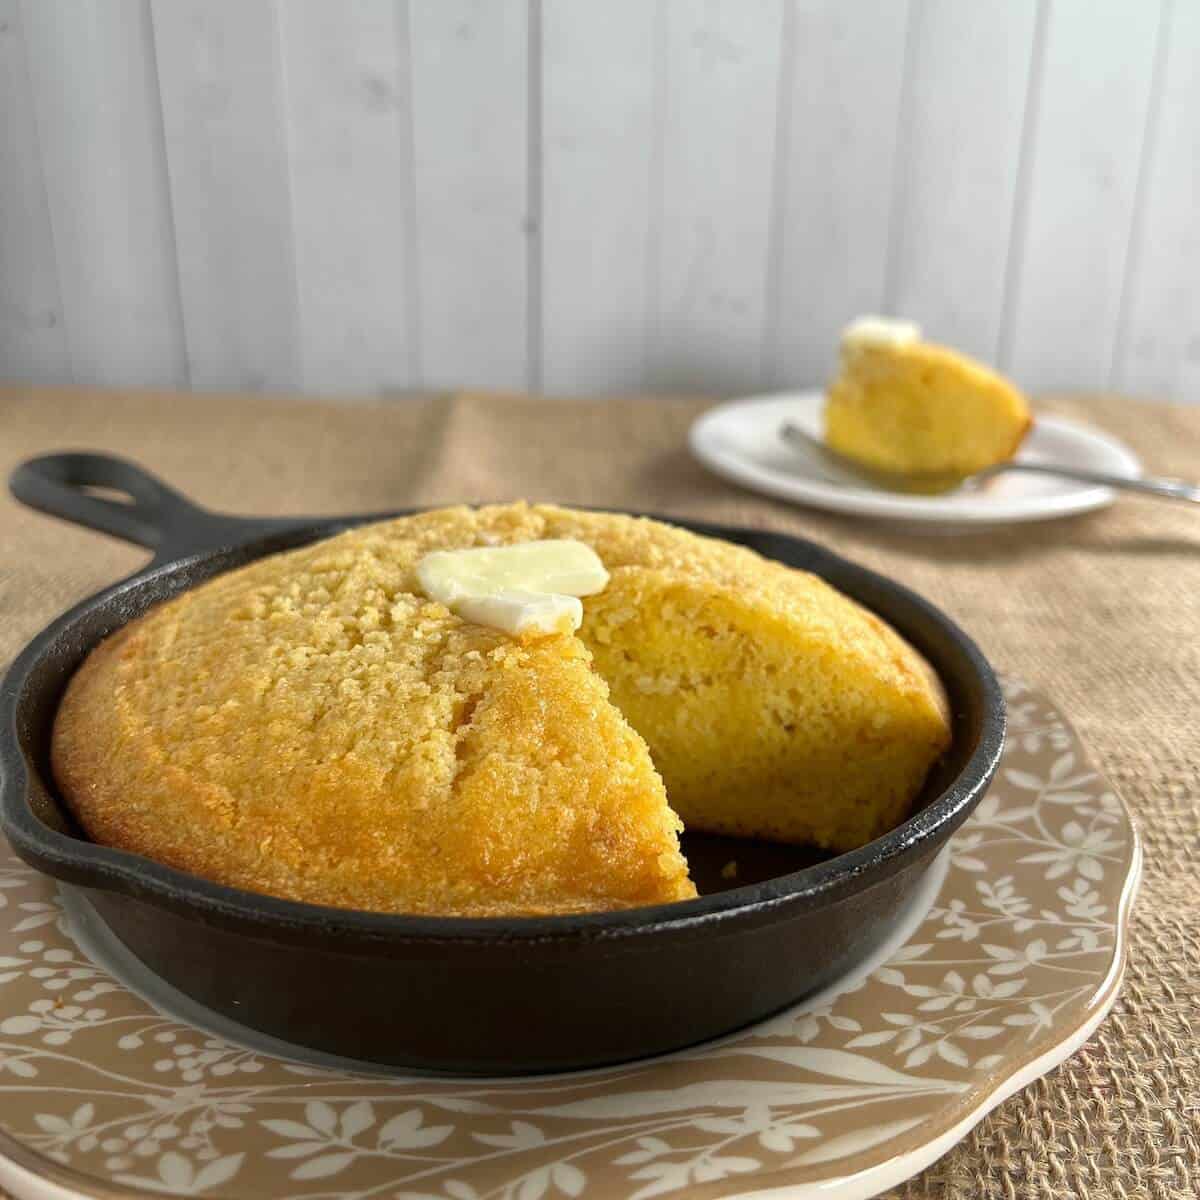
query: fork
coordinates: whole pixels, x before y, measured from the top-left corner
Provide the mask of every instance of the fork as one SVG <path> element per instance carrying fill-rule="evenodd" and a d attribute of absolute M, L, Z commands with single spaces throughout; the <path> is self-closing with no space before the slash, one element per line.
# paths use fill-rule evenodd
<path fill-rule="evenodd" d="M 852 483 L 886 491 L 933 494 L 955 490 L 976 491 L 1001 474 L 1013 471 L 1066 478 L 1085 483 L 1129 490 L 1155 496 L 1200 504 L 1200 486 L 1179 479 L 1156 477 L 1130 477 L 1074 466 L 1009 459 L 966 476 L 947 472 L 901 472 L 867 465 L 847 457 L 793 424 L 785 422 L 780 431 L 781 440 L 814 456 L 821 465 Z"/>

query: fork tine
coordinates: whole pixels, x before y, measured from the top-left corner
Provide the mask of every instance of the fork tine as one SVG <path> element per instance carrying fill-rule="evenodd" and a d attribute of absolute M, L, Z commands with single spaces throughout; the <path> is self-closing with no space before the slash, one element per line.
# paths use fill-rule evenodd
<path fill-rule="evenodd" d="M 970 479 L 946 473 L 919 473 L 909 474 L 877 468 L 852 460 L 790 422 L 785 422 L 780 429 L 780 437 L 791 446 L 808 452 L 827 473 L 832 473 L 834 482 L 855 484 L 877 490 L 902 493 L 935 494 L 954 490 L 968 483 Z"/>
<path fill-rule="evenodd" d="M 867 471 L 833 452 L 820 441 L 794 425 L 786 422 L 781 429 L 781 438 L 793 447 L 808 454 L 820 468 L 832 473 L 833 482 L 859 484 L 875 488 L 880 486 Z"/>

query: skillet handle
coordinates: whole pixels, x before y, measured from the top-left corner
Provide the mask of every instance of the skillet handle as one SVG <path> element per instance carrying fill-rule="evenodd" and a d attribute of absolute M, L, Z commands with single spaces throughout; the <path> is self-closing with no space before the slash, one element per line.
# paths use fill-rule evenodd
<path fill-rule="evenodd" d="M 155 562 L 203 549 L 209 549 L 231 540 L 232 526 L 243 523 L 237 518 L 215 514 L 198 506 L 137 465 L 115 456 L 84 452 L 60 452 L 35 457 L 18 466 L 8 480 L 12 494 L 27 506 L 85 527 L 95 529 L 155 551 Z M 119 493 L 118 499 L 98 493 L 97 489 Z"/>

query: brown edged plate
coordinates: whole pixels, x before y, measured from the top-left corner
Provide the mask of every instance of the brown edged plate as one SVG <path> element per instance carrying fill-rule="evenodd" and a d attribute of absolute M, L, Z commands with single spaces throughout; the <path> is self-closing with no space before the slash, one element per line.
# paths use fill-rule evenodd
<path fill-rule="evenodd" d="M 0 1147 L 0 1183 L 18 1200 L 108 1200 L 136 1193 L 327 1200 L 334 1196 L 527 1200 L 768 1197 L 772 1200 L 861 1200 L 887 1189 L 940 1157 L 996 1104 L 1070 1055 L 1089 1037 L 1117 997 L 1141 852 L 1128 814 L 1051 698 L 1009 679 L 1010 734 L 994 786 L 923 877 L 890 939 L 828 988 L 735 1035 L 662 1057 L 600 1070 L 487 1080 L 386 1073 L 276 1042 L 200 1007 L 151 974 L 96 920 L 80 890 L 61 886 L 0 849 Z"/>

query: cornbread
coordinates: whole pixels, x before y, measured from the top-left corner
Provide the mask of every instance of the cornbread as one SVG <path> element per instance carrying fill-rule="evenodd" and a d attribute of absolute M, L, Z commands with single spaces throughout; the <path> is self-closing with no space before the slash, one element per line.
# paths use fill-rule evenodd
<path fill-rule="evenodd" d="M 1002 376 L 958 351 L 920 340 L 919 328 L 908 323 L 869 318 L 851 324 L 843 334 L 839 371 L 826 393 L 825 438 L 831 448 L 866 465 L 890 471 L 962 477 L 1012 457 L 1031 426 L 1032 417 L 1024 396 Z"/>
<path fill-rule="evenodd" d="M 231 571 L 150 611 L 98 646 L 71 681 L 53 729 L 52 766 L 65 797 L 89 836 L 221 882 L 294 899 L 379 911 L 475 915 L 592 911 L 680 900 L 695 895 L 678 843 L 679 817 L 695 828 L 846 849 L 864 843 L 901 819 L 949 737 L 945 699 L 931 669 L 894 631 L 814 577 L 763 559 L 746 549 L 638 518 L 515 504 L 438 510 L 362 528 Z M 573 538 L 593 547 L 612 577 L 604 591 L 586 598 L 580 632 L 519 639 L 466 620 L 421 593 L 415 565 L 432 551 L 546 539 Z"/>
<path fill-rule="evenodd" d="M 586 599 L 581 635 L 621 712 L 646 740 L 673 807 L 687 828 L 844 850 L 864 845 L 905 817 L 931 766 L 949 744 L 949 715 L 942 689 L 929 665 L 886 624 L 811 574 L 788 568 L 731 543 L 702 538 L 663 524 L 607 515 L 564 513 L 555 515 L 555 534 L 590 542 L 612 574 L 606 591 Z"/>

